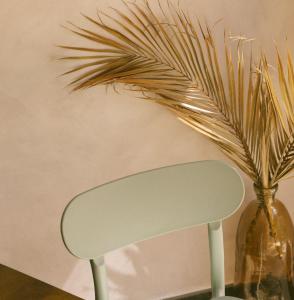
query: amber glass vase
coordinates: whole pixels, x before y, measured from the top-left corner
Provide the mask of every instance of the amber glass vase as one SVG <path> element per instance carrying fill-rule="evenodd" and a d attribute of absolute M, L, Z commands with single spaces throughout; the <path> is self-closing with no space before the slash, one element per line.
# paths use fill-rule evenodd
<path fill-rule="evenodd" d="M 257 200 L 251 201 L 243 213 L 239 222 L 236 241 L 236 257 L 235 280 L 235 287 L 239 297 L 244 299 L 275 300 L 294 300 L 293 270 L 294 232 L 293 224 L 287 210 L 281 201 L 275 198 L 277 186 L 269 189 L 261 188 L 255 185 L 254 187 L 257 196 Z"/>

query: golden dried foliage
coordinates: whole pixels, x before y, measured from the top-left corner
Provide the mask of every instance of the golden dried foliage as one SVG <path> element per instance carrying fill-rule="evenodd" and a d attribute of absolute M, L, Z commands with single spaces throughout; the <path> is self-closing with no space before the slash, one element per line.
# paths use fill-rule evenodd
<path fill-rule="evenodd" d="M 124 2 L 126 13 L 113 8 L 114 15 L 99 13 L 96 19 L 84 17 L 98 29 L 92 30 L 72 25 L 70 31 L 93 43 L 92 47 L 59 46 L 68 50 L 77 51 L 77 55 L 64 57 L 61 59 L 82 61 L 83 62 L 64 74 L 80 73 L 70 84 L 74 90 L 89 88 L 98 85 L 122 83 L 142 92 L 143 98 L 160 104 L 170 109 L 185 123 L 209 138 L 258 185 L 265 187 L 272 187 L 292 171 L 294 160 L 294 70 L 290 53 L 286 67 L 277 52 L 277 70 L 280 91 L 276 91 L 266 56 L 262 55 L 255 67 L 250 59 L 245 60 L 242 45 L 244 38 L 239 38 L 237 46 L 232 50 L 227 38 L 224 38 L 224 53 L 221 59 L 209 27 L 202 25 L 199 21 L 193 22 L 187 13 L 168 2 L 164 8 L 158 3 L 159 12 L 155 13 L 149 2 L 145 1 L 142 5 Z"/>

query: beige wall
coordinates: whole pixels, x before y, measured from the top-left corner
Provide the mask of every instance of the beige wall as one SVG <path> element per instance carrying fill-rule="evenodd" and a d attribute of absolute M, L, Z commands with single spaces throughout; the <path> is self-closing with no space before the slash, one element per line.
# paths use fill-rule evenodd
<path fill-rule="evenodd" d="M 105 8 L 108 2 L 117 7 L 121 5 L 120 1 L 95 0 L 2 0 L 0 14 L 0 194 L 0 262 L 29 274 L 87 299 L 93 299 L 93 294 L 89 267 L 87 263 L 76 259 L 67 253 L 60 238 L 59 227 L 60 217 L 64 207 L 73 196 L 80 192 L 113 179 L 139 171 L 170 164 L 195 160 L 224 158 L 219 151 L 202 137 L 176 120 L 172 114 L 153 104 L 140 101 L 129 95 L 106 94 L 104 88 L 96 88 L 92 90 L 70 94 L 65 87 L 66 79 L 55 78 L 64 70 L 64 66 L 54 60 L 63 53 L 55 48 L 53 44 L 77 40 L 58 26 L 66 20 L 81 22 L 80 11 L 94 16 L 96 7 Z M 209 285 L 209 279 L 206 228 L 199 228 L 144 242 L 107 255 L 107 262 L 111 291 L 111 300 L 129 299 L 134 300 L 159 299 L 160 296 L 192 291 Z M 223 17 L 226 25 L 234 34 L 245 34 L 250 37 L 256 37 L 261 44 L 273 54 L 272 40 L 282 41 L 288 33 L 288 45 L 294 50 L 293 18 L 294 4 L 293 0 L 182 0 L 183 6 L 213 22 Z M 235 228 L 239 214 L 225 222 L 225 233 L 227 265 L 227 280 L 232 281 Z M 292 180 L 281 184 L 279 195 L 285 202 L 294 217 L 294 212 Z M 246 178 L 247 199 L 253 197 L 250 183 Z"/>

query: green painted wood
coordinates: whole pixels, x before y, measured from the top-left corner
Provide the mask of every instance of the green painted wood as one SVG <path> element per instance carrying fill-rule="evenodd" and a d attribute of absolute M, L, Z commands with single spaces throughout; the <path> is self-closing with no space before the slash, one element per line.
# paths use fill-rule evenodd
<path fill-rule="evenodd" d="M 70 252 L 77 257 L 90 259 L 99 257 L 110 251 L 132 243 L 184 228 L 217 221 L 230 216 L 241 204 L 244 194 L 243 182 L 236 170 L 222 162 L 216 161 L 200 161 L 161 168 L 129 176 L 100 186 L 83 193 L 74 198 L 65 209 L 61 226 L 64 243 Z"/>
<path fill-rule="evenodd" d="M 244 197 L 244 187 L 242 179 L 235 169 L 219 161 L 201 161 L 182 164 L 161 168 L 132 175 L 100 186 L 83 193 L 74 198 L 65 209 L 61 224 L 61 230 L 64 243 L 69 251 L 74 255 L 81 258 L 90 259 L 95 285 L 96 300 L 108 300 L 104 266 L 101 262 L 105 253 L 130 244 L 170 232 L 202 224 L 209 224 L 212 284 L 213 296 L 224 296 L 224 278 L 223 239 L 221 225 L 221 221 L 235 212 L 239 207 Z"/>
<path fill-rule="evenodd" d="M 208 226 L 209 239 L 210 257 L 210 268 L 212 293 L 212 297 L 219 297 L 225 295 L 225 280 L 224 257 L 223 234 L 222 225 L 222 221 L 217 221 L 219 222 L 209 223 Z"/>
<path fill-rule="evenodd" d="M 91 259 L 90 261 L 92 272 L 94 284 L 95 294 L 95 299 L 98 300 L 104 300 L 108 299 L 108 293 L 106 277 L 106 270 L 103 257 L 95 260 Z"/>

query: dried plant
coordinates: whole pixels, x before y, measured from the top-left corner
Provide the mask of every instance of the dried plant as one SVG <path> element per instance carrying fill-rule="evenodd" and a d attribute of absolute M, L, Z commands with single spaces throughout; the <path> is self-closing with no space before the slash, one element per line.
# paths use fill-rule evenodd
<path fill-rule="evenodd" d="M 64 74 L 81 72 L 70 84 L 74 90 L 89 88 L 98 85 L 122 83 L 136 91 L 141 91 L 144 99 L 156 102 L 170 109 L 185 123 L 209 138 L 260 187 L 272 187 L 292 171 L 294 159 L 294 72 L 290 54 L 286 68 L 283 64 L 279 54 L 277 54 L 277 66 L 280 91 L 276 90 L 270 68 L 265 55 L 262 55 L 254 66 L 251 58 L 244 59 L 243 38 L 238 38 L 238 45 L 232 50 L 231 42 L 225 35 L 223 51 L 217 49 L 211 30 L 196 20 L 194 25 L 189 15 L 168 2 L 164 9 L 159 2 L 157 14 L 147 1 L 142 4 L 124 2 L 126 9 L 125 13 L 113 8 L 115 15 L 109 15 L 99 12 L 96 19 L 84 17 L 98 29 L 91 30 L 70 24 L 72 32 L 93 43 L 94 46 L 86 47 L 60 46 L 69 50 L 78 51 L 76 55 L 61 58 L 67 60 L 77 60 L 83 62 Z M 218 56 L 223 52 L 220 60 Z"/>

